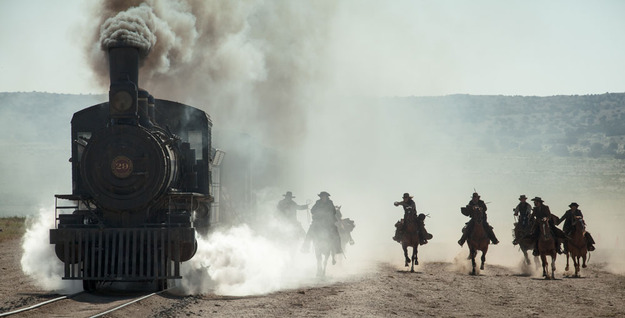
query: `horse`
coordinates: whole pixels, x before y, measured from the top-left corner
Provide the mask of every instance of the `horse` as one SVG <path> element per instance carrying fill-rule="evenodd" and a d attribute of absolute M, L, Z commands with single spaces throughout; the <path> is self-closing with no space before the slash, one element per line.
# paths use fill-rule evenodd
<path fill-rule="evenodd" d="M 414 272 L 414 265 L 419 265 L 417 256 L 419 241 L 419 229 L 417 215 L 415 214 L 407 214 L 404 219 L 405 229 L 403 234 L 401 238 L 401 243 L 405 258 L 405 267 L 411 266 L 411 272 Z M 412 247 L 412 254 L 411 258 L 408 257 L 408 247 Z"/>
<path fill-rule="evenodd" d="M 478 208 L 474 208 L 469 211 L 469 215 L 473 221 L 472 229 L 466 229 L 471 230 L 471 234 L 467 239 L 467 245 L 469 248 L 469 255 L 468 259 L 471 259 L 472 263 L 472 270 L 471 274 L 476 276 L 476 263 L 475 258 L 477 255 L 477 251 L 482 251 L 481 260 L 480 270 L 483 270 L 490 241 L 485 231 L 483 222 L 484 218 L 484 212 Z"/>
<path fill-rule="evenodd" d="M 336 264 L 333 237 L 331 230 L 328 226 L 320 226 L 313 232 L 311 237 L 315 252 L 316 259 L 317 263 L 317 277 L 324 277 L 326 272 L 327 265 L 328 259 L 332 258 L 332 265 Z"/>
<path fill-rule="evenodd" d="M 587 246 L 587 242 L 585 236 L 585 225 L 583 220 L 581 216 L 575 216 L 575 220 L 573 222 L 571 226 L 572 230 L 569 239 L 567 239 L 567 259 L 565 271 L 569 271 L 569 253 L 573 260 L 575 271 L 574 277 L 580 277 L 579 273 L 580 271 L 580 259 L 581 257 L 583 262 L 582 267 L 586 269 Z"/>
<path fill-rule="evenodd" d="M 547 279 L 555 279 L 555 272 L 556 266 L 555 264 L 557 255 L 556 248 L 556 240 L 550 228 L 549 221 L 549 217 L 544 217 L 536 220 L 539 230 L 538 249 L 542 264 L 543 270 L 543 276 Z M 547 255 L 551 256 L 551 276 L 548 269 Z"/>
<path fill-rule="evenodd" d="M 531 230 L 533 227 L 533 220 L 530 220 L 526 226 L 522 226 L 521 222 L 515 222 L 514 225 L 513 236 L 524 256 L 524 260 L 526 265 L 530 265 L 531 263 L 528 252 L 529 251 L 534 249 L 534 242 L 526 238 L 531 234 Z M 538 268 L 538 255 L 533 258 L 537 268 Z"/>

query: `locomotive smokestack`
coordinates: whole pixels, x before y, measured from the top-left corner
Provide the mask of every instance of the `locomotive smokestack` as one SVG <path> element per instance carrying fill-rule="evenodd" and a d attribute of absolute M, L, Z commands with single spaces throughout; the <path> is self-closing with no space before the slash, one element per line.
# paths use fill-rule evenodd
<path fill-rule="evenodd" d="M 128 80 L 133 83 L 138 87 L 139 61 L 139 51 L 137 48 L 129 46 L 121 46 L 117 47 L 112 47 L 108 49 L 109 57 L 110 82 L 112 86 L 114 83 Z"/>
<path fill-rule="evenodd" d="M 117 124 L 117 123 L 136 124 L 138 120 L 138 82 L 139 64 L 140 58 L 138 49 L 131 46 L 113 46 L 108 48 L 109 58 L 110 77 L 109 106 L 109 111 L 112 123 Z"/>

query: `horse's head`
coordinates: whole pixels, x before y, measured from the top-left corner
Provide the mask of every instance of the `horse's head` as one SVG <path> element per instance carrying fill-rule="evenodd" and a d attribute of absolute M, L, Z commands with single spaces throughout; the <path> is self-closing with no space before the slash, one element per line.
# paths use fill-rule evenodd
<path fill-rule="evenodd" d="M 585 231 L 585 223 L 582 216 L 574 216 L 574 217 L 573 221 L 571 225 L 574 230 L 577 231 Z"/>
<path fill-rule="evenodd" d="M 471 215 L 470 215 L 473 220 L 477 222 L 482 222 L 484 215 L 484 214 L 481 208 L 477 206 L 474 206 L 471 210 Z"/>
<path fill-rule="evenodd" d="M 551 230 L 549 224 L 549 217 L 547 217 L 537 218 L 537 222 L 540 229 L 541 236 L 545 239 L 549 239 L 551 236 Z"/>

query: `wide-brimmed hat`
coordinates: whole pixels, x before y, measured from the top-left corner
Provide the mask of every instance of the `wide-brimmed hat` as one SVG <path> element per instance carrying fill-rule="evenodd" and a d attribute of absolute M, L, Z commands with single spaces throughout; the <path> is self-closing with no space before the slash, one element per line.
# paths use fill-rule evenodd
<path fill-rule="evenodd" d="M 476 192 L 475 191 L 472 195 L 472 198 L 477 198 L 475 197 L 480 198 L 480 195 Z"/>
<path fill-rule="evenodd" d="M 285 197 L 291 198 L 295 198 L 295 196 L 293 196 L 291 191 L 287 191 L 286 194 L 282 195 Z"/>
<path fill-rule="evenodd" d="M 325 196 L 329 197 L 330 195 L 328 192 L 324 191 L 321 192 L 317 195 L 320 197 Z"/>
<path fill-rule="evenodd" d="M 410 196 L 409 193 L 404 193 L 403 196 L 403 198 L 413 198 L 413 196 Z"/>
<path fill-rule="evenodd" d="M 527 199 L 526 195 L 521 195 L 519 198 L 519 200 L 526 199 Z"/>
<path fill-rule="evenodd" d="M 572 202 L 569 206 L 570 207 L 574 207 L 572 206 L 579 207 L 579 206 L 576 202 Z"/>
<path fill-rule="evenodd" d="M 536 197 L 531 200 L 533 201 L 537 201 L 543 203 L 541 202 L 545 202 L 539 197 Z"/>

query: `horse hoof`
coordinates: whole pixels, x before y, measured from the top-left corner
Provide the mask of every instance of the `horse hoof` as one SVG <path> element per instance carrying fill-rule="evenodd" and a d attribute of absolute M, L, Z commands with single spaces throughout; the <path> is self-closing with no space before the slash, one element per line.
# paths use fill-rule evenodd
<path fill-rule="evenodd" d="M 405 263 L 405 267 L 408 267 L 409 265 L 409 263 Z"/>
<path fill-rule="evenodd" d="M 587 268 L 587 265 L 583 264 L 585 265 L 582 265 L 582 268 Z"/>

